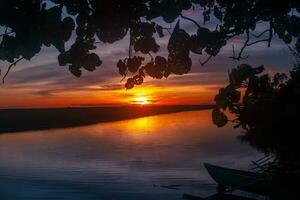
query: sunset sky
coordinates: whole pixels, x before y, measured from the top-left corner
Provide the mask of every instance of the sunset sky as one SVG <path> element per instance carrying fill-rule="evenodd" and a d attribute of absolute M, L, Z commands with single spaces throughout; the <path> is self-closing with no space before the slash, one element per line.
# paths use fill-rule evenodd
<path fill-rule="evenodd" d="M 113 44 L 99 44 L 96 52 L 100 57 L 103 63 L 96 71 L 92 72 L 83 71 L 82 78 L 76 78 L 68 71 L 67 67 L 62 67 L 58 65 L 57 57 L 59 53 L 53 48 L 45 48 L 36 56 L 30 61 L 23 61 L 17 64 L 11 71 L 6 80 L 5 84 L 0 85 L 0 108 L 25 107 L 54 107 L 77 106 L 123 105 L 139 103 L 144 104 L 172 105 L 179 104 L 208 104 L 213 103 L 213 99 L 219 88 L 223 86 L 227 83 L 228 71 L 239 64 L 246 62 L 255 66 L 264 64 L 268 73 L 288 71 L 292 66 L 292 59 L 289 51 L 286 46 L 282 42 L 275 38 L 271 48 L 267 48 L 265 43 L 260 43 L 252 47 L 247 49 L 245 53 L 250 55 L 248 60 L 239 62 L 233 60 L 228 57 L 232 55 L 232 44 L 237 50 L 242 44 L 245 38 L 241 37 L 233 38 L 221 52 L 207 64 L 203 68 L 200 64 L 199 59 L 203 60 L 207 57 L 191 54 L 193 65 L 192 70 L 187 74 L 180 76 L 171 75 L 168 79 L 155 80 L 151 78 L 147 78 L 144 84 L 128 91 L 124 88 L 125 80 L 121 82 L 122 78 L 119 74 L 116 64 L 120 58 L 125 58 L 128 53 L 128 37 Z M 166 45 L 169 38 L 167 34 L 164 38 L 158 40 L 161 48 L 160 54 L 167 55 Z M 194 31 L 193 26 L 190 22 L 181 20 L 182 26 L 187 30 Z M 201 14 L 201 10 L 191 12 L 187 11 L 183 14 L 195 17 Z M 9 63 L 0 62 L 3 75 Z M 205 26 L 210 27 L 215 27 L 214 19 Z M 74 37 L 72 38 L 68 45 L 72 44 Z"/>

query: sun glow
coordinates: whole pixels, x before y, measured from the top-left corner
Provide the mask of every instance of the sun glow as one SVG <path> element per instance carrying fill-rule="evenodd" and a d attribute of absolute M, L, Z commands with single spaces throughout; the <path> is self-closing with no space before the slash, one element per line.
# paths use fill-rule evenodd
<path fill-rule="evenodd" d="M 147 97 L 137 97 L 133 99 L 133 101 L 136 105 L 137 104 L 143 105 L 150 104 L 150 102 Z"/>

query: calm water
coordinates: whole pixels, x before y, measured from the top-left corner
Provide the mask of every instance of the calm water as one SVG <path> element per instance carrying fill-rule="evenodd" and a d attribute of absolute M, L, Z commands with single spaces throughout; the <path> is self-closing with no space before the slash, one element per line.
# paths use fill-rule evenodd
<path fill-rule="evenodd" d="M 214 192 L 215 186 L 202 165 L 204 161 L 225 166 L 243 169 L 247 169 L 251 160 L 259 158 L 260 154 L 246 145 L 239 142 L 236 138 L 238 131 L 230 127 L 218 129 L 212 124 L 209 110 L 162 115 L 109 123 L 101 123 L 89 126 L 75 128 L 7 134 L 0 135 L 0 200 L 29 199 L 68 199 L 72 200 L 81 199 L 87 200 L 92 199 L 118 200 L 137 199 L 141 200 L 170 199 L 181 199 L 182 193 L 189 193 L 201 195 L 206 195 Z M 166 189 L 159 185 L 179 185 L 178 190 Z"/>

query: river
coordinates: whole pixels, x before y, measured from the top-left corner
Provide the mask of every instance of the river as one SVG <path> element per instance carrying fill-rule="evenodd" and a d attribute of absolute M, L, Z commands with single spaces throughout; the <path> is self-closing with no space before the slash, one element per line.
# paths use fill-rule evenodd
<path fill-rule="evenodd" d="M 218 128 L 211 123 L 211 110 L 202 110 L 159 115 L 129 120 L 102 123 L 86 126 L 71 128 L 3 134 L 0 135 L 0 200 L 31 200 L 36 199 L 59 200 L 63 199 L 78 200 L 100 199 L 111 200 L 144 200 L 181 199 L 183 192 L 197 195 L 208 195 L 215 191 L 214 181 L 210 178 L 203 166 L 203 161 L 224 166 L 241 169 L 248 169 L 250 161 L 260 158 L 261 154 L 247 145 L 240 142 L 237 138 L 240 131 L 229 126 Z M 174 189 L 168 189 L 163 186 L 177 185 Z"/>

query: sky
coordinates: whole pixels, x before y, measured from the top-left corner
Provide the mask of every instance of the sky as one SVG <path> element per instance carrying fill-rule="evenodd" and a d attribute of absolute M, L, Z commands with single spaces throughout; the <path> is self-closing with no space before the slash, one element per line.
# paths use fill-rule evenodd
<path fill-rule="evenodd" d="M 206 56 L 191 54 L 193 64 L 192 69 L 188 74 L 182 75 L 172 75 L 166 79 L 161 80 L 149 78 L 141 85 L 127 91 L 124 86 L 126 79 L 121 82 L 122 78 L 119 74 L 116 64 L 120 58 L 125 58 L 128 53 L 128 35 L 124 39 L 113 44 L 98 44 L 96 52 L 104 63 L 93 72 L 83 71 L 83 75 L 79 78 L 72 75 L 68 70 L 67 66 L 62 67 L 58 65 L 57 57 L 59 53 L 52 47 L 48 48 L 44 47 L 41 52 L 29 61 L 22 61 L 13 67 L 5 81 L 5 84 L 0 84 L 0 108 L 41 107 L 66 107 L 89 106 L 102 106 L 140 104 L 173 105 L 200 104 L 212 104 L 213 100 L 219 89 L 228 83 L 228 74 L 229 70 L 242 63 L 252 64 L 254 66 L 265 65 L 266 72 L 271 74 L 277 72 L 286 72 L 292 68 L 293 60 L 288 49 L 285 44 L 275 37 L 271 47 L 268 49 L 266 43 L 259 43 L 245 50 L 245 54 L 249 55 L 248 60 L 237 61 L 229 58 L 232 54 L 232 44 L 237 49 L 241 46 L 244 40 L 243 36 L 231 39 L 218 55 L 212 59 L 205 65 L 201 67 L 200 60 L 205 60 Z M 157 40 L 160 46 L 160 55 L 167 55 L 166 47 L 169 36 Z M 193 33 L 195 29 L 194 25 L 189 22 L 181 20 L 180 23 L 189 33 Z M 202 11 L 184 12 L 194 19 Z M 2 77 L 9 63 L 1 61 Z M 217 24 L 213 20 L 205 25 L 208 27 L 213 27 Z M 67 45 L 71 45 L 74 40 L 73 36 Z M 257 32 L 264 29 L 263 24 L 257 30 Z"/>

